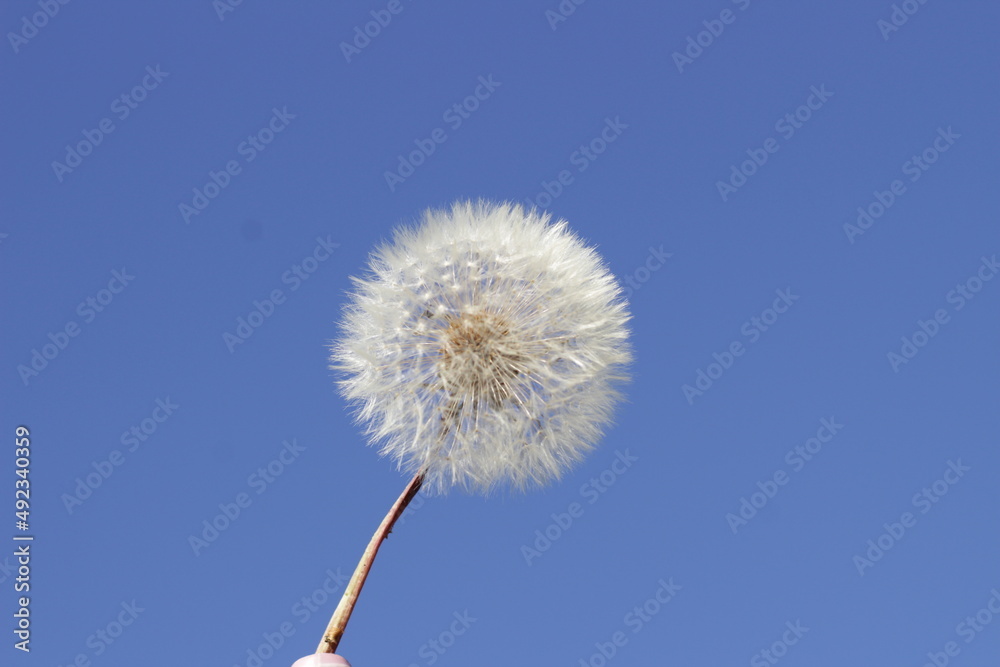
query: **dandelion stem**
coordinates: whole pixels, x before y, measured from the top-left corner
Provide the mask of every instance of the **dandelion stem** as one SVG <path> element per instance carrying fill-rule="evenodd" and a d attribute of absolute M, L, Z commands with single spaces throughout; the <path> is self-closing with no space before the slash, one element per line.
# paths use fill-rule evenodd
<path fill-rule="evenodd" d="M 335 653 L 382 541 L 386 539 L 396 521 L 419 490 L 424 478 L 424 471 L 419 471 L 409 483 L 388 513 L 373 536 L 347 586 L 343 596 L 334 613 L 322 639 L 317 648 L 316 654 Z"/>

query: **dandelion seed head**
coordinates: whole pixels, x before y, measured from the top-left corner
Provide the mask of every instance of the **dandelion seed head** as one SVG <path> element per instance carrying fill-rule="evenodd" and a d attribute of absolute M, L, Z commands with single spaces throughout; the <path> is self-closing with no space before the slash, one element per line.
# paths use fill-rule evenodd
<path fill-rule="evenodd" d="M 455 485 L 483 492 L 502 485 L 520 489 L 553 481 L 594 447 L 610 422 L 631 357 L 627 326 L 629 316 L 621 289 L 596 252 L 569 230 L 566 221 L 551 222 L 549 215 L 510 204 L 458 202 L 449 210 L 427 211 L 420 225 L 396 229 L 392 241 L 377 247 L 370 257 L 367 276 L 352 279 L 355 285 L 341 323 L 341 338 L 332 346 L 331 367 L 341 372 L 340 391 L 356 407 L 356 420 L 365 425 L 369 441 L 409 473 L 425 470 L 425 486 L 440 493 Z"/>

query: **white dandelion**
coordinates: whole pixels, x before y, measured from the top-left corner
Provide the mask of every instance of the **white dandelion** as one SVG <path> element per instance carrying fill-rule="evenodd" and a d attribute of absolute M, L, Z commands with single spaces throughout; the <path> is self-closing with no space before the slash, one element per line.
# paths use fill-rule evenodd
<path fill-rule="evenodd" d="M 595 250 L 584 244 L 562 220 L 552 223 L 548 215 L 511 204 L 459 202 L 448 211 L 427 211 L 420 226 L 397 229 L 392 240 L 372 252 L 366 277 L 353 279 L 355 287 L 344 315 L 341 339 L 333 345 L 332 368 L 341 372 L 340 391 L 356 408 L 356 419 L 366 426 L 369 441 L 414 477 L 374 537 L 317 652 L 334 652 L 379 544 L 421 484 L 441 493 L 453 486 L 484 492 L 499 486 L 520 489 L 552 482 L 593 448 L 610 422 L 631 357 L 627 325 L 629 314 L 619 286 Z"/>
<path fill-rule="evenodd" d="M 344 396 L 358 405 L 357 419 L 366 424 L 371 441 L 411 474 L 424 470 L 424 483 L 441 492 L 454 485 L 481 490 L 506 483 L 519 488 L 552 480 L 586 453 L 600 437 L 619 395 L 616 388 L 629 361 L 627 315 L 620 288 L 595 251 L 584 245 L 563 220 L 550 225 L 548 216 L 509 205 L 458 203 L 449 211 L 427 211 L 422 226 L 397 230 L 392 242 L 379 247 L 370 258 L 370 275 L 358 280 L 345 316 L 342 336 L 332 355 L 334 366 L 348 376 L 340 383 Z"/>

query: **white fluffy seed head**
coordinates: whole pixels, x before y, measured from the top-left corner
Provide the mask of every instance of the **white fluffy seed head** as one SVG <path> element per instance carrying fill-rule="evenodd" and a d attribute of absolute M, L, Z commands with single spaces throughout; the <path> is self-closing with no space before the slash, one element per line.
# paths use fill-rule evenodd
<path fill-rule="evenodd" d="M 366 425 L 370 442 L 412 474 L 425 469 L 425 486 L 440 493 L 455 485 L 485 492 L 498 485 L 519 488 L 551 482 L 592 448 L 611 419 L 631 357 L 627 325 L 629 316 L 621 289 L 600 258 L 560 221 L 551 224 L 548 215 L 509 204 L 458 202 L 448 211 L 427 211 L 419 227 L 396 229 L 393 241 L 377 248 L 370 257 L 368 276 L 353 279 L 355 287 L 344 313 L 341 338 L 333 346 L 331 368 L 342 372 L 341 393 L 357 407 L 356 419 Z"/>

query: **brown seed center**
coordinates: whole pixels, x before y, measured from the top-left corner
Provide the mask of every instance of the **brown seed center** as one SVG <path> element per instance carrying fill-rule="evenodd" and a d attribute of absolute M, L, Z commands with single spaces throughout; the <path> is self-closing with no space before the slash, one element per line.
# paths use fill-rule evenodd
<path fill-rule="evenodd" d="M 487 313 L 471 313 L 449 318 L 441 339 L 439 372 L 445 390 L 454 398 L 476 404 L 484 400 L 494 407 L 499 407 L 513 392 L 512 381 L 521 371 L 523 358 L 511 338 L 509 327 L 501 317 Z"/>

